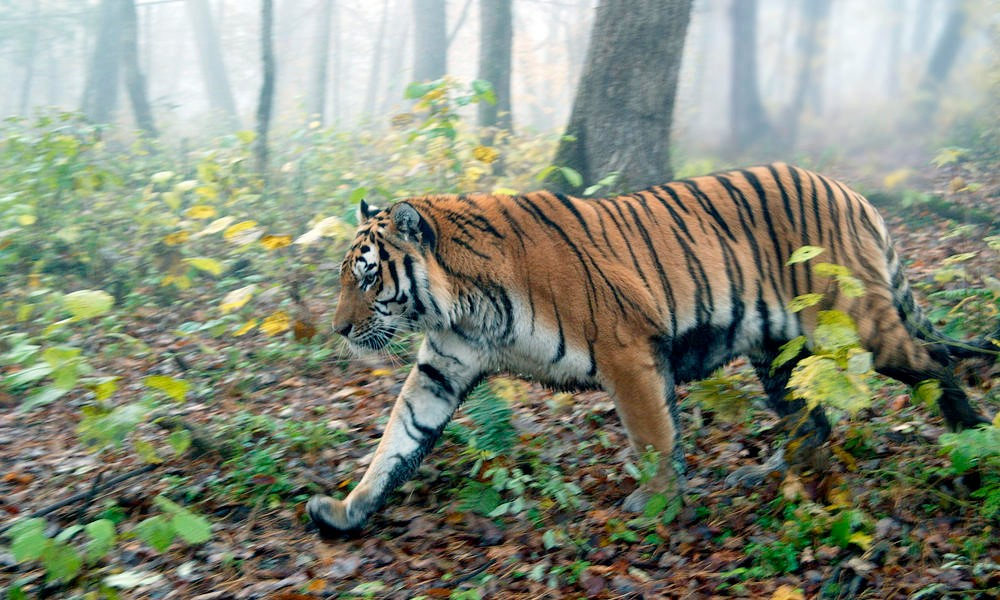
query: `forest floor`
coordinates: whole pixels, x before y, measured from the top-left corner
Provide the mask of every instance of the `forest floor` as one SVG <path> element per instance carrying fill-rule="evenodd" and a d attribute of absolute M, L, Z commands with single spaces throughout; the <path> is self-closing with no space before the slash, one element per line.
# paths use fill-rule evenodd
<path fill-rule="evenodd" d="M 410 483 L 406 484 L 354 539 L 321 542 L 302 513 L 309 494 L 342 490 L 360 477 L 407 371 L 405 358 L 350 360 L 337 357 L 340 346 L 327 332 L 334 292 L 328 289 L 309 298 L 322 332 L 307 343 L 252 334 L 237 338 L 179 327 L 210 320 L 209 310 L 141 307 L 120 316 L 119 330 L 145 345 L 142 353 L 100 334 L 84 341 L 97 373 L 121 375 L 118 394 L 123 402 L 149 393 L 140 380 L 151 373 L 180 377 L 193 384 L 188 400 L 170 412 L 208 436 L 210 444 L 237 446 L 236 454 L 185 452 L 106 489 L 94 485 L 145 467 L 135 451 L 89 452 L 77 435 L 83 392 L 26 413 L 16 409 L 20 399 L 0 392 L 0 514 L 4 523 L 55 504 L 75 494 L 84 495 L 47 515 L 51 531 L 108 516 L 124 531 L 155 511 L 153 499 L 162 494 L 206 517 L 212 524 L 211 540 L 198 546 L 175 543 L 161 554 L 135 537 L 124 536 L 107 557 L 84 570 L 70 585 L 44 584 L 44 570 L 35 564 L 18 564 L 0 537 L 0 590 L 17 580 L 26 597 L 103 598 L 112 574 L 121 598 L 297 600 L 338 597 L 514 598 L 751 597 L 987 598 L 1000 596 L 1000 523 L 980 516 L 981 500 L 970 496 L 983 474 L 973 470 L 957 476 L 937 441 L 944 429 L 936 413 L 911 397 L 908 389 L 882 378 L 873 379 L 874 407 L 835 425 L 828 465 L 797 477 L 775 476 L 753 490 L 725 487 L 724 478 L 739 466 L 761 462 L 779 438 L 777 418 L 757 406 L 733 424 L 685 400 L 683 431 L 690 493 L 673 520 L 625 514 L 618 507 L 635 482 L 622 465 L 635 461 L 611 404 L 603 393 L 561 394 L 535 386 L 508 384 L 518 442 L 512 454 L 486 460 L 521 483 L 495 491 L 504 502 L 523 496 L 524 503 L 497 517 L 482 516 L 469 502 L 471 476 L 477 456 L 452 434 L 445 436 Z M 953 193 L 954 179 L 942 175 L 916 184 L 944 194 L 953 205 L 987 214 L 987 221 L 956 231 L 957 223 L 920 208 L 896 206 L 885 211 L 902 256 L 911 258 L 910 280 L 933 284 L 948 256 L 977 252 L 962 262 L 966 278 L 1000 277 L 998 255 L 981 241 L 1000 221 L 1000 182 L 989 182 L 975 192 Z M 977 366 L 969 391 L 979 409 L 992 417 L 1000 408 L 996 373 Z M 758 399 L 763 395 L 744 362 L 726 368 Z M 141 434 L 154 441 L 168 434 L 146 424 Z"/>

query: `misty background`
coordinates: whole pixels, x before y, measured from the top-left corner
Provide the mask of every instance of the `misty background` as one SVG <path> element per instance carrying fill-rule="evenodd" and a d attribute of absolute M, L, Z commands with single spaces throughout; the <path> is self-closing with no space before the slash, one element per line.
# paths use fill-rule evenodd
<path fill-rule="evenodd" d="M 915 142 L 951 143 L 978 120 L 996 117 L 998 2 L 985 0 L 696 0 L 686 39 L 674 121 L 674 139 L 681 152 L 734 154 L 732 83 L 745 66 L 734 67 L 732 40 L 756 35 L 755 78 L 763 114 L 762 127 L 750 135 L 781 142 L 756 145 L 739 155 L 752 160 L 793 157 L 793 152 L 823 152 L 832 149 L 894 149 L 911 161 Z M 274 4 L 275 83 L 273 132 L 279 136 L 311 122 L 346 130 L 387 128 L 393 116 L 408 109 L 402 91 L 415 78 L 414 36 L 418 22 L 414 0 L 277 0 Z M 144 76 L 156 129 L 166 138 L 212 135 L 253 127 L 261 79 L 261 3 L 244 0 L 136 0 L 138 67 Z M 95 105 L 85 94 L 89 80 L 106 76 L 94 53 L 101 41 L 101 1 L 97 0 L 0 0 L 0 115 L 30 115 L 48 107 L 85 112 L 93 120 L 137 128 L 121 75 L 114 94 Z M 565 127 L 585 58 L 596 2 L 589 0 L 514 0 L 510 111 L 515 133 L 557 132 Z M 477 77 L 480 33 L 479 1 L 448 0 L 446 6 L 447 73 L 464 82 Z M 756 33 L 733 16 L 740 6 L 754 5 Z M 912 107 L 930 99 L 935 108 L 913 116 Z M 935 66 L 934 56 L 944 52 L 953 58 Z"/>

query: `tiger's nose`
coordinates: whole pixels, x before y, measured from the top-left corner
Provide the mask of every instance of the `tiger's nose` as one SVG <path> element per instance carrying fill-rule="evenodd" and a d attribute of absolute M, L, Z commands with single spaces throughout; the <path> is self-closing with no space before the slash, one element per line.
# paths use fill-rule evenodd
<path fill-rule="evenodd" d="M 348 337 L 352 330 L 354 326 L 350 323 L 345 323 L 343 324 L 335 324 L 334 328 L 341 336 Z"/>

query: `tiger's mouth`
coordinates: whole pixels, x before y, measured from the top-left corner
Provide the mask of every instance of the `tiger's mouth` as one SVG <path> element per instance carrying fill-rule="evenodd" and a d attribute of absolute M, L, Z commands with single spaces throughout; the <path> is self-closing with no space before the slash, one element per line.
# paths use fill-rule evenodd
<path fill-rule="evenodd" d="M 392 340 L 397 330 L 394 326 L 381 326 L 368 328 L 360 334 L 347 337 L 347 340 L 352 349 L 361 353 L 366 353 L 379 352 L 387 348 Z"/>

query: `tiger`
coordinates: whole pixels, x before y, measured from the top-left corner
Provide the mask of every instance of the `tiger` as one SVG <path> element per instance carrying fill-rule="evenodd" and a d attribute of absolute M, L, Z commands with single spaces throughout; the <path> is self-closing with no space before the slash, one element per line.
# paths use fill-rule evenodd
<path fill-rule="evenodd" d="M 323 537 L 358 533 L 394 490 L 412 477 L 463 400 L 485 378 L 505 372 L 560 389 L 604 389 L 609 394 L 634 452 L 656 451 L 657 473 L 624 498 L 621 509 L 640 513 L 654 493 L 681 494 L 684 462 L 675 386 L 705 377 L 737 356 L 747 356 L 763 386 L 768 406 L 783 418 L 805 412 L 796 431 L 804 448 L 819 448 L 830 435 L 831 425 L 820 406 L 809 411 L 785 390 L 795 363 L 809 352 L 772 369 L 783 343 L 815 330 L 819 310 L 840 310 L 854 318 L 862 345 L 872 353 L 875 371 L 912 386 L 932 378 L 940 383 L 938 406 L 947 424 L 958 430 L 989 422 L 972 407 L 952 368 L 955 360 L 996 350 L 990 337 L 952 347 L 920 312 L 882 217 L 862 195 L 833 179 L 783 162 L 680 180 L 612 198 L 586 199 L 545 191 L 513 195 L 477 193 L 406 198 L 382 210 L 359 203 L 357 234 L 341 266 L 339 297 L 332 324 L 354 352 L 382 351 L 399 331 L 423 331 L 422 342 L 363 478 L 342 500 L 316 494 L 305 510 Z M 865 286 L 864 296 L 846 295 L 803 263 L 786 264 L 794 250 L 809 245 L 824 248 L 831 262 L 847 267 Z M 789 309 L 790 300 L 806 293 L 824 293 L 822 304 L 796 312 Z"/>

